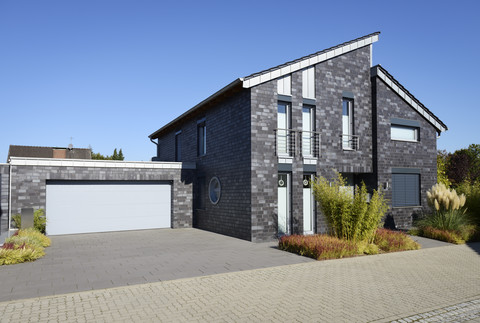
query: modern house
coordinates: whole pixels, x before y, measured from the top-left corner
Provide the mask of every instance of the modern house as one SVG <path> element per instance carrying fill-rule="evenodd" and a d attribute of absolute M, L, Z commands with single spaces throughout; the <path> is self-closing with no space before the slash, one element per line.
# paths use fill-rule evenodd
<path fill-rule="evenodd" d="M 372 44 L 380 38 L 377 32 L 260 72 L 235 80 L 149 136 L 157 146 L 157 155 L 151 160 L 167 162 L 190 162 L 196 164 L 193 185 L 193 225 L 199 228 L 256 242 L 273 240 L 280 235 L 295 233 L 320 233 L 325 231 L 326 223 L 316 206 L 309 183 L 315 175 L 332 178 L 337 170 L 345 177 L 351 187 L 364 181 L 370 190 L 382 186 L 390 203 L 389 216 L 397 228 L 409 228 L 413 216 L 427 206 L 425 193 L 436 181 L 436 141 L 439 134 L 447 129 L 446 125 L 409 92 L 380 65 L 372 66 Z"/>

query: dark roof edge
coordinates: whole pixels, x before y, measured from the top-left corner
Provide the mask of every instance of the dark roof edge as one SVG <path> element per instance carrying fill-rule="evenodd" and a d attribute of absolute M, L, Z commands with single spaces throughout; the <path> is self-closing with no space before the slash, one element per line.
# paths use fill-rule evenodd
<path fill-rule="evenodd" d="M 378 69 L 393 83 L 407 95 L 413 101 L 429 115 L 433 119 L 442 127 L 438 128 L 435 124 L 431 122 L 437 129 L 440 132 L 448 130 L 448 127 L 432 112 L 412 94 L 397 80 L 384 68 L 380 65 L 376 65 L 371 68 L 372 76 L 378 76 L 376 69 Z M 414 108 L 411 104 L 409 104 Z M 429 121 L 431 120 L 426 119 Z"/>
<path fill-rule="evenodd" d="M 276 70 L 285 66 L 287 66 L 304 60 L 330 51 L 339 48 L 371 37 L 380 34 L 380 31 L 378 31 L 373 33 L 339 44 L 334 46 L 302 57 L 285 63 L 279 65 L 262 71 L 254 73 L 244 77 L 243 80 L 247 80 L 256 76 L 261 75 L 270 71 Z"/>
<path fill-rule="evenodd" d="M 161 128 L 154 132 L 148 136 L 151 139 L 155 139 L 158 134 L 170 127 L 181 119 L 196 111 L 204 105 L 211 101 L 238 85 L 241 85 L 243 82 L 243 80 L 239 78 L 229 84 L 213 94 L 193 107 L 182 114 Z"/>

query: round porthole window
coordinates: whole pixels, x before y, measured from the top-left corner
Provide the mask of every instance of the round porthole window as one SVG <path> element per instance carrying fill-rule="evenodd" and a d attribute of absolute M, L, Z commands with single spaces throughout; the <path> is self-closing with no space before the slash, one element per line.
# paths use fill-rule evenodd
<path fill-rule="evenodd" d="M 212 204 L 216 204 L 219 202 L 221 194 L 221 185 L 219 180 L 217 177 L 213 177 L 210 181 L 209 186 L 209 197 Z"/>

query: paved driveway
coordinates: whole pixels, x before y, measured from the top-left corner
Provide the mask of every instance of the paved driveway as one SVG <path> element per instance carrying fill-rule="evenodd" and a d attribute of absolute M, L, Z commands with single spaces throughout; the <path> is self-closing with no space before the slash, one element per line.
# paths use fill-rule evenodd
<path fill-rule="evenodd" d="M 0 302 L 0 321 L 11 322 L 244 322 L 387 322 L 395 320 L 399 322 L 480 322 L 480 243 L 471 245 L 452 245 L 444 247 L 327 261 L 321 261 L 174 280 L 14 301 Z"/>
<path fill-rule="evenodd" d="M 0 267 L 0 301 L 51 295 L 163 281 L 184 278 L 309 262 L 314 260 L 277 250 L 274 243 L 258 244 L 196 229 L 161 229 L 151 230 L 56 236 L 51 237 L 53 245 L 46 249 L 47 256 L 34 262 Z"/>

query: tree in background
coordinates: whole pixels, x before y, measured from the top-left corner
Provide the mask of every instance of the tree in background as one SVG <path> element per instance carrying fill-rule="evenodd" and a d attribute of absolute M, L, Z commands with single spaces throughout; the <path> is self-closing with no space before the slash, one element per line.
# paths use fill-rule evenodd
<path fill-rule="evenodd" d="M 443 184 L 447 187 L 451 187 L 451 182 L 448 177 L 447 175 L 447 171 L 448 159 L 449 154 L 444 150 L 440 151 L 440 149 L 437 154 L 437 182 Z"/>
<path fill-rule="evenodd" d="M 113 154 L 114 155 L 109 156 L 107 155 L 105 156 L 99 153 L 94 153 L 92 149 L 92 154 L 91 152 L 92 159 L 99 160 L 124 160 L 122 149 L 119 150 L 119 153 L 117 153 L 117 149 L 115 147 Z"/>

